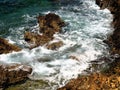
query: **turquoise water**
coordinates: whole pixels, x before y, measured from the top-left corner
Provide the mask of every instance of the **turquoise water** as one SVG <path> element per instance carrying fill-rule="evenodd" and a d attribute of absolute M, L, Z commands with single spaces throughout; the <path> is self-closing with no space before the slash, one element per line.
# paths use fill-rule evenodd
<path fill-rule="evenodd" d="M 52 10 L 57 10 L 59 7 L 58 3 L 52 2 L 49 0 L 1 0 L 0 3 L 0 35 L 4 37 L 5 37 L 11 34 L 12 33 L 8 30 L 11 28 L 13 28 L 23 26 L 27 26 L 36 24 L 36 19 L 35 17 L 39 15 L 40 14 L 42 13 L 40 12 Z M 35 16 L 34 19 L 33 21 L 25 21 L 25 19 L 24 15 Z"/>
<path fill-rule="evenodd" d="M 112 16 L 108 10 L 107 9 L 103 10 L 100 10 L 98 6 L 96 5 L 94 0 L 58 0 L 61 2 L 52 2 L 49 0 L 33 0 L 35 1 L 29 0 L 13 0 L 13 2 L 2 4 L 4 3 L 0 1 L 0 14 L 0 36 L 1 36 L 7 39 L 11 42 L 18 45 L 23 48 L 23 50 L 19 52 L 13 52 L 8 54 L 4 54 L 0 55 L 0 61 L 8 63 L 20 63 L 29 65 L 33 68 L 33 72 L 30 78 L 34 80 L 40 80 L 47 81 L 52 89 L 42 89 L 45 90 L 55 90 L 59 87 L 67 83 L 71 78 L 75 78 L 80 74 L 82 74 L 84 70 L 89 67 L 91 61 L 95 60 L 99 58 L 109 56 L 108 46 L 104 43 L 103 42 L 112 31 L 111 25 L 110 24 L 112 20 Z M 59 15 L 67 24 L 67 26 L 63 28 L 64 33 L 60 34 L 55 34 L 55 40 L 53 41 L 61 41 L 65 44 L 62 47 L 57 50 L 48 50 L 45 46 L 41 46 L 30 50 L 26 48 L 27 45 L 24 40 L 24 33 L 27 29 L 28 30 L 35 32 L 39 29 L 36 18 L 39 14 L 46 14 L 50 12 L 55 13 Z M 70 56 L 74 56 L 79 59 L 77 61 L 71 58 L 70 57 Z M 41 88 L 35 88 L 39 90 Z M 14 1 L 14 4 L 10 4 L 13 3 Z M 5 1 L 8 2 L 7 0 Z"/>

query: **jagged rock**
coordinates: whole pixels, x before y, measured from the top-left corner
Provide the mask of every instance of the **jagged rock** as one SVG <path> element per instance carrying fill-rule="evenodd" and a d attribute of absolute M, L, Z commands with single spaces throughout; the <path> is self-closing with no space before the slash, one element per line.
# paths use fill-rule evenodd
<path fill-rule="evenodd" d="M 6 40 L 0 37 L 0 54 L 7 53 L 9 53 L 13 51 L 20 51 L 22 49 L 17 46 L 11 44 Z"/>
<path fill-rule="evenodd" d="M 109 7 L 110 1 L 112 0 L 96 0 L 96 4 L 100 6 L 101 9 L 105 9 L 105 8 Z"/>
<path fill-rule="evenodd" d="M 97 73 L 93 73 L 89 75 L 86 75 L 80 76 L 76 79 L 69 80 L 71 81 L 69 82 L 63 87 L 58 89 L 59 90 L 120 90 L 120 57 L 118 58 L 114 58 L 114 62 L 113 60 L 109 65 L 108 63 L 107 68 L 104 68 L 101 72 Z M 113 15 L 113 23 L 112 23 L 114 27 L 115 30 L 114 31 L 112 35 L 108 37 L 108 40 L 106 41 L 105 42 L 109 45 L 111 49 L 110 48 L 110 52 L 112 52 L 112 54 L 119 54 L 120 56 L 120 0 L 96 0 L 96 4 L 99 5 L 101 9 L 103 9 L 108 8 L 111 12 Z"/>
<path fill-rule="evenodd" d="M 39 16 L 38 18 L 39 28 L 40 26 L 40 31 L 38 31 L 42 34 L 41 35 L 30 32 L 26 32 L 24 36 L 25 37 L 25 41 L 31 44 L 30 47 L 31 49 L 35 47 L 40 46 L 47 44 L 47 47 L 47 48 L 51 49 L 55 49 L 60 47 L 61 45 L 62 47 L 62 43 L 61 42 L 52 44 L 50 46 L 48 43 L 54 39 L 53 35 L 56 33 L 60 33 L 63 26 L 65 26 L 65 24 L 58 15 L 51 13 L 48 14 L 44 16 Z"/>
<path fill-rule="evenodd" d="M 3 87 L 4 88 L 8 86 L 8 85 L 15 84 L 19 82 L 27 79 L 29 74 L 31 74 L 32 70 L 32 68 L 31 67 L 19 64 L 13 64 L 9 65 L 0 65 L 0 88 Z"/>
<path fill-rule="evenodd" d="M 120 76 L 115 75 L 111 76 L 107 76 L 100 73 L 93 73 L 93 74 L 86 76 L 82 76 L 76 79 L 69 80 L 71 81 L 65 86 L 61 88 L 57 89 L 58 90 L 119 90 L 120 88 L 119 89 L 120 80 Z"/>
<path fill-rule="evenodd" d="M 55 50 L 64 45 L 62 41 L 57 41 L 59 42 L 55 42 L 47 44 L 47 48 L 53 50 Z"/>
<path fill-rule="evenodd" d="M 27 41 L 30 45 L 31 44 L 29 48 L 32 48 L 30 49 L 37 47 L 37 46 L 41 46 L 47 43 L 53 39 L 53 37 L 48 37 L 44 35 L 41 35 L 30 32 L 26 32 L 24 36 L 26 43 Z"/>
<path fill-rule="evenodd" d="M 118 90 L 120 89 L 119 84 L 120 86 L 120 58 L 118 58 L 112 62 L 109 64 L 108 63 L 109 68 L 104 68 L 101 72 L 97 73 L 93 73 L 88 75 L 82 75 L 80 76 L 76 79 L 69 80 L 71 81 L 69 82 L 63 87 L 58 89 L 59 90 Z"/>
<path fill-rule="evenodd" d="M 56 33 L 57 32 L 61 32 L 61 27 L 65 26 L 65 22 L 64 24 L 63 20 L 61 20 L 61 18 L 57 15 L 53 13 L 50 13 L 44 16 L 40 16 L 38 17 L 38 21 L 40 29 L 40 32 L 48 36 L 50 36 Z M 51 32 L 53 33 L 49 35 L 48 33 L 50 33 Z"/>
<path fill-rule="evenodd" d="M 98 4 L 102 8 L 102 6 L 106 6 L 106 7 L 103 8 L 108 8 L 111 12 L 113 14 L 113 22 L 112 22 L 112 25 L 114 27 L 115 30 L 114 31 L 112 35 L 108 37 L 107 43 L 110 47 L 111 51 L 110 51 L 112 54 L 120 54 L 120 8 L 119 7 L 120 7 L 120 0 L 103 0 L 101 1 L 101 0 L 96 0 L 96 4 Z M 102 3 L 102 6 L 101 6 L 101 3 Z M 107 3 L 107 6 L 106 6 Z"/>

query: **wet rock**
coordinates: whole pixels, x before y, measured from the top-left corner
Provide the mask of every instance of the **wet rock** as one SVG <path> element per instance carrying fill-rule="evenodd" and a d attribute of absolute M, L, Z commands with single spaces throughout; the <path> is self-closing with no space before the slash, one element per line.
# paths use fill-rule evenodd
<path fill-rule="evenodd" d="M 44 16 L 40 16 L 38 17 L 38 21 L 40 29 L 40 32 L 48 36 L 52 36 L 54 34 L 57 32 L 61 32 L 61 27 L 65 26 L 65 22 L 64 24 L 63 20 L 61 20 L 61 18 L 57 15 L 53 13 L 50 13 Z M 53 33 L 50 33 L 51 32 Z M 51 35 L 49 35 L 49 34 L 50 34 Z"/>
<path fill-rule="evenodd" d="M 19 84 L 12 86 L 9 87 L 4 90 L 53 90 L 50 85 L 49 82 L 41 80 L 27 80 L 25 83 Z"/>
<path fill-rule="evenodd" d="M 110 46 L 111 54 L 120 54 L 120 16 L 119 18 L 120 14 L 120 7 L 119 9 L 120 5 L 120 0 L 101 0 L 103 1 L 99 0 L 96 0 L 96 4 L 98 4 L 102 9 L 101 2 L 103 6 L 105 6 L 107 2 L 108 5 L 105 7 L 103 8 L 108 8 L 111 12 L 113 15 L 113 19 L 112 26 L 114 27 L 114 31 L 113 34 L 108 37 L 107 44 Z"/>
<path fill-rule="evenodd" d="M 109 64 L 108 63 L 109 68 L 106 68 L 104 67 L 103 71 L 96 73 L 92 73 L 88 75 L 82 75 L 80 76 L 76 79 L 69 80 L 71 81 L 69 82 L 63 87 L 58 89 L 59 90 L 118 90 L 120 89 L 119 84 L 120 86 L 120 58 L 116 58 L 114 61 Z"/>
<path fill-rule="evenodd" d="M 69 58 L 74 60 L 79 61 L 80 60 L 77 56 L 73 55 L 70 55 Z"/>
<path fill-rule="evenodd" d="M 109 77 L 105 75 L 98 73 L 93 73 L 93 74 L 86 76 L 82 76 L 76 79 L 69 80 L 71 81 L 65 86 L 61 88 L 57 89 L 58 90 L 119 90 L 120 89 L 119 84 L 120 84 L 119 79 L 120 77 L 116 75 L 110 76 Z"/>
<path fill-rule="evenodd" d="M 0 65 L 0 89 L 1 87 L 5 88 L 9 85 L 19 83 L 17 82 L 23 81 L 27 79 L 29 74 L 31 74 L 32 70 L 32 68 L 31 67 L 19 64 L 13 64 L 9 65 Z"/>
<path fill-rule="evenodd" d="M 105 9 L 105 8 L 109 7 L 109 5 L 111 2 L 111 0 L 96 0 L 96 4 L 100 6 L 101 9 Z"/>
<path fill-rule="evenodd" d="M 69 82 L 63 87 L 58 89 L 59 90 L 120 90 L 120 59 L 119 57 L 117 58 L 111 59 L 114 60 L 110 62 L 108 61 L 110 60 L 106 61 L 110 63 L 105 66 L 107 67 L 102 68 L 101 72 L 97 72 L 87 75 L 80 76 L 76 79 L 69 80 L 71 81 Z M 115 54 L 116 54 L 120 55 L 120 0 L 96 0 L 96 4 L 100 6 L 101 10 L 102 9 L 108 8 L 110 10 L 113 15 L 113 22 L 112 24 L 115 30 L 114 30 L 113 34 L 108 37 L 108 40 L 104 41 L 105 42 L 110 46 L 110 51 L 112 55 Z"/>
<path fill-rule="evenodd" d="M 39 31 L 41 34 L 42 35 L 30 32 L 26 32 L 24 36 L 25 37 L 25 41 L 29 43 L 30 45 L 30 47 L 31 49 L 38 46 L 42 46 L 46 44 L 47 44 L 47 48 L 49 49 L 53 49 L 51 50 L 58 48 L 63 45 L 62 42 L 50 44 L 49 46 L 49 42 L 53 40 L 54 39 L 53 35 L 56 33 L 60 33 L 62 29 L 63 26 L 65 26 L 65 24 L 61 18 L 57 15 L 53 13 L 50 13 L 44 16 L 40 16 L 38 17 L 38 21 L 40 29 Z"/>
<path fill-rule="evenodd" d="M 64 45 L 62 41 L 57 41 L 59 42 L 55 42 L 47 44 L 47 48 L 53 50 L 55 50 L 59 48 Z"/>
<path fill-rule="evenodd" d="M 30 32 L 26 32 L 24 35 L 25 41 L 29 43 L 30 47 L 29 46 L 30 49 L 34 48 L 38 46 L 41 46 L 47 43 L 53 39 L 53 37 L 49 37 L 44 35 L 41 35 Z"/>
<path fill-rule="evenodd" d="M 9 53 L 13 51 L 20 51 L 22 49 L 17 46 L 11 44 L 6 40 L 0 37 L 0 54 L 6 53 L 4 54 Z"/>

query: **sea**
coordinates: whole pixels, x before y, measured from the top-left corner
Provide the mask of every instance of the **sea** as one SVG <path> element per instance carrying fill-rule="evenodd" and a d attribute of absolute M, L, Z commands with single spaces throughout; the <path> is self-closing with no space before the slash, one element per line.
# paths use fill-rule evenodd
<path fill-rule="evenodd" d="M 103 40 L 106 40 L 109 35 L 113 32 L 113 28 L 111 27 L 111 23 L 113 18 L 109 10 L 107 9 L 102 10 L 95 4 L 95 0 L 0 0 L 0 37 L 7 39 L 10 43 L 14 44 L 22 48 L 22 51 L 9 53 L 10 54 L 1 54 L 0 57 L 0 62 L 3 62 L 8 64 L 15 63 L 19 63 L 24 65 L 28 65 L 32 67 L 33 71 L 29 78 L 34 81 L 35 80 L 41 80 L 48 83 L 48 86 L 39 87 L 35 87 L 32 89 L 29 88 L 31 87 L 27 87 L 27 90 L 55 90 L 60 87 L 65 85 L 69 80 L 73 78 L 77 78 L 80 75 L 85 74 L 85 70 L 92 64 L 90 62 L 98 59 L 102 57 L 108 57 L 109 55 L 109 49 L 108 45 L 103 42 Z M 24 40 L 24 35 L 25 31 L 38 32 L 39 30 L 39 26 L 37 22 L 37 17 L 40 15 L 45 15 L 49 13 L 54 13 L 60 16 L 62 20 L 64 20 L 66 24 L 66 26 L 62 28 L 63 32 L 61 33 L 56 33 L 54 36 L 54 40 L 58 40 L 63 41 L 64 45 L 56 50 L 49 50 L 43 45 L 30 50 L 27 46 L 26 42 Z M 69 57 L 73 56 L 77 58 L 78 60 Z M 13 89 L 16 90 L 18 89 Z M 25 89 L 20 89 L 23 90 Z"/>

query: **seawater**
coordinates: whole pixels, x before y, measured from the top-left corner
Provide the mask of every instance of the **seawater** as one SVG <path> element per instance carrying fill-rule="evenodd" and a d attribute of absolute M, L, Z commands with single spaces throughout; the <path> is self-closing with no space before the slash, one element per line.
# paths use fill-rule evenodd
<path fill-rule="evenodd" d="M 75 78 L 79 75 L 83 73 L 84 70 L 89 67 L 91 61 L 95 60 L 101 57 L 108 56 L 109 54 L 107 45 L 102 41 L 108 37 L 106 36 L 112 33 L 112 29 L 110 24 L 112 20 L 112 16 L 108 10 L 107 9 L 103 10 L 99 10 L 101 9 L 96 5 L 94 0 L 78 0 L 70 1 L 66 2 L 61 0 L 61 2 L 57 3 L 52 3 L 51 1 L 45 0 L 38 0 L 32 1 L 26 0 L 24 3 L 24 0 L 18 2 L 18 1 L 13 0 L 13 2 L 8 0 L 4 0 L 4 2 L 6 1 L 8 6 L 4 6 L 2 1 L 0 1 L 0 2 L 2 6 L 0 6 L 0 36 L 5 38 L 9 40 L 10 43 L 13 43 L 23 48 L 23 50 L 19 52 L 13 52 L 8 54 L 4 54 L 0 55 L 0 61 L 6 63 L 21 63 L 26 65 L 30 65 L 33 69 L 32 75 L 30 77 L 31 79 L 36 80 L 40 80 L 47 81 L 50 85 L 50 89 L 54 90 L 59 87 L 65 85 L 70 79 Z M 45 14 L 50 13 L 50 12 L 58 14 L 67 24 L 67 26 L 63 28 L 63 33 L 57 34 L 54 35 L 55 39 L 54 41 L 59 41 L 57 40 L 63 41 L 64 45 L 60 48 L 56 50 L 49 50 L 44 46 L 40 46 L 31 50 L 27 49 L 26 46 L 27 46 L 24 40 L 24 33 L 27 29 L 33 32 L 37 32 L 39 29 L 36 18 L 39 14 Z M 79 59 L 77 60 L 73 60 L 75 59 L 70 58 L 70 56 L 74 56 Z"/>

